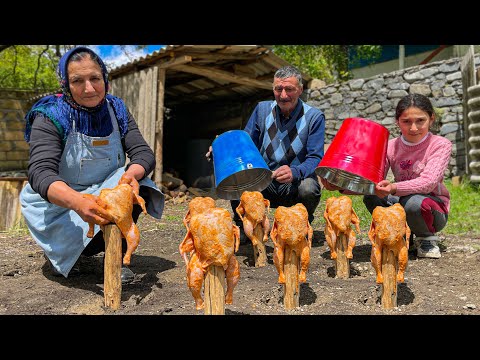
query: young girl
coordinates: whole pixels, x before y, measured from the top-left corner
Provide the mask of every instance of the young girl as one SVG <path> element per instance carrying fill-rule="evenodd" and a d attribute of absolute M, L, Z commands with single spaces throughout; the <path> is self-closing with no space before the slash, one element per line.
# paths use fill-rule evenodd
<path fill-rule="evenodd" d="M 452 145 L 448 139 L 433 134 L 429 131 L 435 120 L 435 114 L 432 104 L 426 96 L 419 94 L 410 94 L 401 99 L 397 105 L 395 117 L 402 134 L 400 137 L 389 140 L 388 144 L 385 175 L 391 169 L 394 176 L 394 183 L 384 179 L 375 186 L 375 195 L 364 195 L 363 202 L 371 214 L 376 206 L 390 206 L 396 203 L 400 203 L 406 211 L 408 225 L 415 236 L 414 244 L 417 249 L 417 257 L 430 258 L 440 258 L 441 254 L 438 245 L 439 237 L 435 234 L 446 226 L 450 204 L 450 195 L 443 182 L 444 174 L 450 160 Z M 339 188 L 323 179 L 321 180 L 327 190 L 338 190 Z"/>

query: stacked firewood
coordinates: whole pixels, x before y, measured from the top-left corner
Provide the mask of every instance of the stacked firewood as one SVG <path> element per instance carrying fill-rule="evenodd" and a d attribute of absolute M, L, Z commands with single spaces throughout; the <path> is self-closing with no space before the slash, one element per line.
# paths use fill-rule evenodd
<path fill-rule="evenodd" d="M 165 196 L 165 200 L 168 201 L 172 200 L 175 203 L 181 203 L 187 201 L 190 194 L 187 187 L 182 179 L 175 177 L 172 173 L 164 172 L 162 175 L 161 189 Z"/>
<path fill-rule="evenodd" d="M 197 196 L 215 196 L 210 192 L 209 192 L 204 189 L 193 187 L 187 187 L 184 183 L 184 181 L 175 174 L 168 172 L 164 172 L 162 175 L 161 189 L 165 196 L 165 201 L 172 201 L 174 204 L 186 202 Z"/>

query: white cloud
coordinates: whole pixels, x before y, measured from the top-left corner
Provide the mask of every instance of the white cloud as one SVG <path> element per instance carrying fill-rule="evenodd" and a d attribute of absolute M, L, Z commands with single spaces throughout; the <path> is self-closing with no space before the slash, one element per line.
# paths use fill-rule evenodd
<path fill-rule="evenodd" d="M 116 45 L 106 46 L 93 45 L 88 46 L 103 58 L 102 59 L 106 65 L 109 70 L 133 61 L 148 54 L 147 49 L 137 49 L 136 45 Z M 109 49 L 109 53 L 105 53 L 105 49 Z"/>
<path fill-rule="evenodd" d="M 109 66 L 113 68 L 133 61 L 138 58 L 146 55 L 147 53 L 146 49 L 140 50 L 136 49 L 136 45 L 125 45 L 122 50 L 121 46 L 113 46 L 111 54 L 103 59 L 105 63 Z"/>

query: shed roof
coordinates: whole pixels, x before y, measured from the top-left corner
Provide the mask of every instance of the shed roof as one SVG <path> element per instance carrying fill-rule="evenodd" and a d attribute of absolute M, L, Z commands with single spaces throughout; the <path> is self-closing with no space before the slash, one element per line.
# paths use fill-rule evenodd
<path fill-rule="evenodd" d="M 194 103 L 262 96 L 267 93 L 271 95 L 273 77 L 276 70 L 281 67 L 290 64 L 273 53 L 271 47 L 264 45 L 169 45 L 157 51 L 111 70 L 110 75 L 113 80 L 139 70 L 154 66 L 166 69 L 165 94 L 165 103 L 167 107 L 174 106 L 186 102 Z M 309 82 L 312 77 L 302 73 L 305 85 Z"/>

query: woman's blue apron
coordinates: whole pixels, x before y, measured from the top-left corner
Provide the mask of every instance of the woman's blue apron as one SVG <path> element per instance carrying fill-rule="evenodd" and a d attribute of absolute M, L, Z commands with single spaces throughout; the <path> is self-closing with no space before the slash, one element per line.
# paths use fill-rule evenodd
<path fill-rule="evenodd" d="M 98 195 L 103 188 L 114 188 L 125 171 L 125 153 L 122 146 L 120 133 L 114 112 L 109 103 L 109 109 L 113 127 L 112 133 L 105 137 L 90 137 L 75 131 L 75 122 L 67 139 L 59 167 L 59 176 L 66 181 L 71 188 L 82 193 Z M 52 204 L 44 199 L 27 184 L 20 194 L 21 210 L 32 237 L 43 250 L 55 268 L 66 277 L 84 249 L 92 239 L 86 236 L 89 226 L 75 211 Z M 164 206 L 164 196 L 152 180 L 147 177 L 139 182 L 141 194 L 145 201 L 148 214 L 160 220 Z M 100 229 L 99 225 L 95 225 L 95 235 Z"/>

